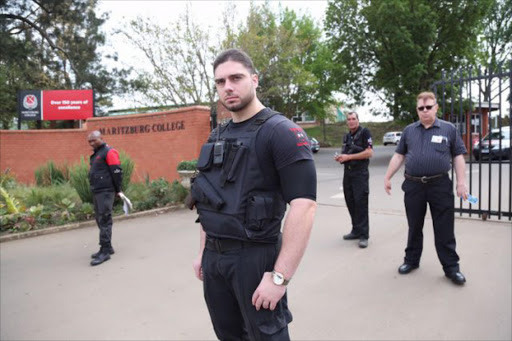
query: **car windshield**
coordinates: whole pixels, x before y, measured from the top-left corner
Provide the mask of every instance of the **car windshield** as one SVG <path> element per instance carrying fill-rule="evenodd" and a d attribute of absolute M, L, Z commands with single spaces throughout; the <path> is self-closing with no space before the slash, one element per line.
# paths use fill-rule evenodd
<path fill-rule="evenodd" d="M 492 133 L 487 135 L 483 140 L 489 141 L 487 140 L 491 139 L 493 140 L 504 139 L 510 139 L 510 131 L 508 130 L 502 130 L 501 134 L 501 136 L 499 131 L 493 132 Z"/>

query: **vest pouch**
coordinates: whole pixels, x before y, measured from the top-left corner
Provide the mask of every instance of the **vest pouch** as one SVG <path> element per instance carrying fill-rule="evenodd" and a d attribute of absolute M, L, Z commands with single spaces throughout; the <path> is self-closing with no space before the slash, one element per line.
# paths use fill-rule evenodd
<path fill-rule="evenodd" d="M 196 168 L 201 171 L 205 171 L 211 168 L 211 167 L 213 163 L 213 155 L 214 143 L 205 143 L 201 148 L 200 154 L 197 163 Z"/>
<path fill-rule="evenodd" d="M 225 202 L 223 199 L 215 189 L 203 175 L 202 177 L 200 173 L 195 179 L 191 189 L 192 197 L 197 201 L 202 203 L 207 204 L 218 210 L 223 206 Z"/>
<path fill-rule="evenodd" d="M 262 232 L 267 233 L 266 229 L 274 217 L 274 200 L 272 196 L 259 194 L 249 197 L 247 204 L 246 213 L 246 223 L 245 221 L 246 232 L 248 236 L 253 238 L 258 236 Z"/>

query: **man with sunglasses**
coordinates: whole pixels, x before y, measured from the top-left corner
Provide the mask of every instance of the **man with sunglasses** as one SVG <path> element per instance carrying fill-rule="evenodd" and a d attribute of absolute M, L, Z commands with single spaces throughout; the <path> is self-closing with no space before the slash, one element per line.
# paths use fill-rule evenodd
<path fill-rule="evenodd" d="M 467 199 L 467 190 L 465 182 L 465 164 L 464 155 L 466 150 L 459 133 L 453 124 L 439 119 L 436 115 L 438 108 L 435 96 L 432 92 L 422 92 L 417 97 L 417 112 L 419 120 L 405 128 L 398 146 L 389 164 L 385 177 L 385 191 L 391 195 L 391 178 L 405 161 L 405 179 L 402 185 L 402 189 L 405 194 L 404 199 L 409 229 L 407 247 L 405 251 L 404 263 L 398 269 L 399 274 L 407 274 L 419 267 L 423 246 L 423 228 L 427 205 L 429 205 L 433 222 L 436 251 L 446 276 L 455 284 L 462 285 L 467 281 L 459 268 L 459 258 L 456 252 L 456 242 L 454 232 L 454 207 L 453 184 L 448 175 L 452 161 L 457 181 L 456 191 L 458 196 Z"/>

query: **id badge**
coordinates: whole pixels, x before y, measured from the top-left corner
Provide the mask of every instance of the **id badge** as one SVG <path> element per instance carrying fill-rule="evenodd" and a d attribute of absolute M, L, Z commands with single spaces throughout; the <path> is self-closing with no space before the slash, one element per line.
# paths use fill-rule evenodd
<path fill-rule="evenodd" d="M 443 137 L 439 135 L 433 135 L 431 141 L 433 143 L 442 143 L 443 139 Z"/>

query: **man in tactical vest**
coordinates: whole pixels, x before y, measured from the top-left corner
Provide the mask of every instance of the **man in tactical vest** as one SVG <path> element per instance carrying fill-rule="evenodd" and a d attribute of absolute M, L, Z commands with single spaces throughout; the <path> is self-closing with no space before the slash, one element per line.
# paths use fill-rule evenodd
<path fill-rule="evenodd" d="M 368 169 L 369 161 L 373 154 L 372 145 L 372 138 L 369 130 L 360 126 L 357 112 L 349 112 L 347 116 L 347 124 L 350 130 L 344 137 L 342 151 L 341 155 L 336 154 L 334 160 L 344 164 L 343 188 L 345 199 L 352 221 L 352 229 L 350 233 L 342 237 L 347 240 L 359 239 L 359 247 L 364 248 L 368 247 L 369 231 L 368 198 L 369 194 L 369 173 Z"/>
<path fill-rule="evenodd" d="M 232 120 L 228 123 L 217 127 L 201 150 L 197 165 L 199 172 L 192 184 L 191 192 L 199 215 L 200 229 L 200 251 L 193 264 L 196 277 L 203 281 L 204 295 L 216 335 L 220 340 L 289 340 L 288 325 L 293 318 L 287 306 L 286 288 L 296 271 L 307 246 L 316 209 L 316 171 L 308 138 L 301 128 L 285 117 L 263 106 L 256 96 L 258 77 L 250 57 L 240 50 L 230 49 L 221 53 L 214 62 L 214 76 L 220 103 L 232 113 Z M 281 224 L 286 208 L 286 204 L 290 205 L 281 236 Z"/>
<path fill-rule="evenodd" d="M 90 158 L 90 164 L 89 179 L 91 191 L 93 194 L 93 201 L 96 221 L 99 229 L 99 236 L 100 250 L 92 255 L 91 266 L 98 265 L 110 259 L 110 255 L 115 253 L 111 243 L 112 231 L 112 210 L 116 192 L 118 196 L 122 191 L 122 173 L 121 164 L 118 152 L 104 142 L 99 131 L 93 131 L 88 136 L 88 143 L 93 148 L 93 153 Z"/>

